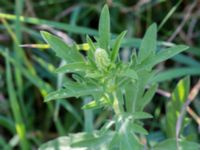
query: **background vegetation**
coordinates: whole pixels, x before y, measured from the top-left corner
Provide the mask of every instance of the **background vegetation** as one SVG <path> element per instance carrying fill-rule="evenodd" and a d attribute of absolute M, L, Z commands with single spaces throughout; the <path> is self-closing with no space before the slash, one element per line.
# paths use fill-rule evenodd
<path fill-rule="evenodd" d="M 0 5 L 0 92 L 0 149 L 19 149 L 20 146 L 26 149 L 35 149 L 44 142 L 69 133 L 75 133 L 81 131 L 91 131 L 93 128 L 98 129 L 111 114 L 109 110 L 84 111 L 80 109 L 84 101 L 73 99 L 44 103 L 44 96 L 49 92 L 61 86 L 62 80 L 62 76 L 58 76 L 52 72 L 56 67 L 62 64 L 52 51 L 45 48 L 43 44 L 39 48 L 29 44 L 44 43 L 39 31 L 45 30 L 63 38 L 64 41 L 70 44 L 73 40 L 79 43 L 84 43 L 86 34 L 92 35 L 96 36 L 99 16 L 102 7 L 105 2 L 109 5 L 111 20 L 111 30 L 113 35 L 127 29 L 126 39 L 123 43 L 124 48 L 121 51 L 121 57 L 126 61 L 132 48 L 137 48 L 140 44 L 140 39 L 143 35 L 147 27 L 155 21 L 158 26 L 158 32 L 159 46 L 169 46 L 180 43 L 191 46 L 186 52 L 182 53 L 163 63 L 159 64 L 156 68 L 163 73 L 161 77 L 157 79 L 160 83 L 159 89 L 152 103 L 145 109 L 155 117 L 145 121 L 145 127 L 149 132 L 147 139 L 141 142 L 151 145 L 170 137 L 174 137 L 177 116 L 180 112 L 184 102 L 175 102 L 169 98 L 181 77 L 190 75 L 192 92 L 189 97 L 193 101 L 187 109 L 186 127 L 183 133 L 188 140 L 196 142 L 200 142 L 200 96 L 198 93 L 200 83 L 198 82 L 200 73 L 200 43 L 199 39 L 200 33 L 199 25 L 200 5 L 197 0 L 192 1 L 186 0 L 181 1 L 153 0 L 142 0 L 138 1 L 118 0 L 97 1 L 87 0 L 74 1 L 66 0 L 25 0 L 7 1 L 1 0 Z M 180 107 L 171 107 L 177 103 Z M 5 52 L 9 50 L 9 55 Z M 23 141 L 21 146 L 19 141 Z M 165 123 L 170 120 L 169 124 Z"/>

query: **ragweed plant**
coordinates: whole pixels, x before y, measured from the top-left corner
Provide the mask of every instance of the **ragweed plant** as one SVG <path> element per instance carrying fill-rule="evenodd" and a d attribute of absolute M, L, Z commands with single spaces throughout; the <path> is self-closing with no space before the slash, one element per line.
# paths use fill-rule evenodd
<path fill-rule="evenodd" d="M 189 47 L 182 45 L 178 45 L 157 51 L 157 28 L 156 24 L 152 24 L 147 30 L 141 43 L 139 50 L 133 50 L 128 62 L 124 62 L 119 56 L 119 51 L 126 32 L 125 31 L 118 35 L 115 39 L 111 39 L 110 28 L 110 20 L 108 7 L 105 5 L 101 13 L 99 24 L 99 36 L 94 38 L 96 39 L 95 43 L 88 35 L 86 38 L 89 49 L 86 51 L 86 56 L 81 53 L 76 44 L 69 46 L 57 37 L 47 32 L 41 31 L 42 36 L 56 54 L 59 57 L 67 63 L 63 66 L 59 67 L 56 71 L 58 73 L 71 74 L 71 77 L 66 77 L 67 79 L 62 88 L 48 94 L 45 99 L 46 102 L 53 100 L 73 97 L 77 98 L 86 96 L 90 96 L 93 100 L 82 107 L 84 109 L 108 108 L 114 111 L 112 119 L 107 121 L 101 128 L 90 133 L 85 132 L 74 134 L 51 141 L 41 146 L 40 149 L 78 149 L 86 149 L 90 150 L 94 149 L 103 150 L 139 150 L 144 149 L 144 145 L 140 141 L 140 135 L 147 135 L 148 133 L 143 127 L 142 119 L 152 118 L 152 115 L 144 111 L 145 106 L 151 101 L 157 89 L 158 85 L 155 79 L 155 75 L 158 75 L 157 71 L 153 69 L 155 65 L 170 58 L 179 53 L 187 49 Z"/>

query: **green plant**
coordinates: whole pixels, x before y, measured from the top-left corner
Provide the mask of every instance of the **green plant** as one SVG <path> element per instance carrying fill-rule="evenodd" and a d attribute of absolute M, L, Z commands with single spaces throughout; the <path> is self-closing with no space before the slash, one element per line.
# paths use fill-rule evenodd
<path fill-rule="evenodd" d="M 176 46 L 157 51 L 157 28 L 156 24 L 152 24 L 147 30 L 140 46 L 139 51 L 134 50 L 131 55 L 128 62 L 124 62 L 119 56 L 119 51 L 121 47 L 121 43 L 126 33 L 124 30 L 115 40 L 111 39 L 110 34 L 110 20 L 108 7 L 105 5 L 101 13 L 99 24 L 99 36 L 94 38 L 98 41 L 94 43 L 89 36 L 86 37 L 89 48 L 85 56 L 81 54 L 76 45 L 69 46 L 60 39 L 49 33 L 42 31 L 41 34 L 45 40 L 55 52 L 57 56 L 66 61 L 66 65 L 62 66 L 55 71 L 58 73 L 72 74 L 71 78 L 68 77 L 62 88 L 56 91 L 51 92 L 46 96 L 45 101 L 47 102 L 51 100 L 73 97 L 80 98 L 87 96 L 93 97 L 93 101 L 86 104 L 81 108 L 88 109 L 107 108 L 113 110 L 112 119 L 108 120 L 101 128 L 92 132 L 84 132 L 70 135 L 65 137 L 61 137 L 55 140 L 49 142 L 41 146 L 40 150 L 51 148 L 54 149 L 76 149 L 77 147 L 80 149 L 97 149 L 116 150 L 120 149 L 133 150 L 137 150 L 144 149 L 144 145 L 140 141 L 140 135 L 147 135 L 148 133 L 143 127 L 142 119 L 152 118 L 152 115 L 144 111 L 145 106 L 151 101 L 157 89 L 158 85 L 156 80 L 154 77 L 158 73 L 152 68 L 157 64 L 170 58 L 188 48 L 187 46 L 181 45 Z M 165 144 L 169 141 L 167 141 L 155 147 L 155 149 L 166 149 L 170 146 L 174 148 L 174 145 Z M 191 144 L 190 142 L 180 142 L 180 145 Z M 174 139 L 170 139 L 172 143 L 176 145 L 176 141 Z"/>

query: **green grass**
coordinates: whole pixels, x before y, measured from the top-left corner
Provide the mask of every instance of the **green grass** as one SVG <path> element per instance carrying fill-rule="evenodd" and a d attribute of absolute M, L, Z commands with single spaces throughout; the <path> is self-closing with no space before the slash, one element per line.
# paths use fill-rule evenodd
<path fill-rule="evenodd" d="M 6 74 L 7 88 L 9 96 L 10 104 L 12 112 L 15 122 L 15 129 L 18 136 L 20 140 L 20 145 L 22 150 L 30 149 L 29 148 L 29 143 L 27 137 L 26 128 L 25 124 L 23 120 L 21 109 L 19 104 L 19 100 L 17 100 L 17 98 L 16 91 L 14 89 L 12 76 L 10 64 L 8 60 L 9 56 L 8 50 L 6 56 L 7 57 L 6 62 Z"/>

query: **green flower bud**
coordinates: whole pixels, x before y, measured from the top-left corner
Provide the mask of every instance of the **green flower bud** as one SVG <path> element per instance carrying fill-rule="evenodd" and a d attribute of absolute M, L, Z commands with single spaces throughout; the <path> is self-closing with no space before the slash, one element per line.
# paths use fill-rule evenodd
<path fill-rule="evenodd" d="M 99 48 L 97 48 L 95 52 L 95 62 L 97 66 L 100 71 L 105 70 L 106 70 L 106 69 L 110 64 L 110 60 L 106 51 L 106 50 Z"/>

